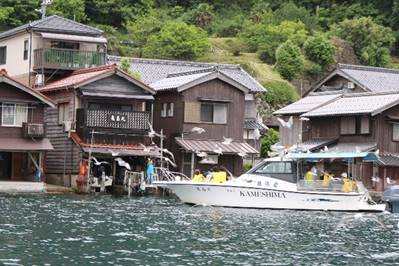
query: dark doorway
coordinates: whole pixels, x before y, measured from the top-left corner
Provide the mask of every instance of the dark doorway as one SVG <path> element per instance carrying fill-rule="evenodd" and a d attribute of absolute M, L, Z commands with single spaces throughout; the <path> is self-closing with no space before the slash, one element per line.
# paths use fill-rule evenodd
<path fill-rule="evenodd" d="M 11 153 L 5 152 L 0 152 L 0 179 L 10 179 L 11 177 Z"/>

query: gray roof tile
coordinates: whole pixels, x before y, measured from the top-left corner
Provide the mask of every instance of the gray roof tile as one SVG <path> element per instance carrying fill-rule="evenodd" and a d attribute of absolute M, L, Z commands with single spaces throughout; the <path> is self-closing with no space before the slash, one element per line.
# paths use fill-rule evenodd
<path fill-rule="evenodd" d="M 303 113 L 308 112 L 320 106 L 340 97 L 341 97 L 341 94 L 321 93 L 316 94 L 316 93 L 310 95 L 295 102 L 278 110 L 278 111 L 274 112 L 275 115 L 280 115 L 299 114 Z"/>
<path fill-rule="evenodd" d="M 351 93 L 343 96 L 329 103 L 312 110 L 308 112 L 301 115 L 305 117 L 330 116 L 344 115 L 359 114 L 368 114 L 375 115 L 399 103 L 399 93 L 394 94 L 384 93 L 379 94 L 367 93 Z"/>
<path fill-rule="evenodd" d="M 150 84 L 169 77 L 174 74 L 179 74 L 187 72 L 208 70 L 217 68 L 218 71 L 239 83 L 250 90 L 252 92 L 265 92 L 266 90 L 264 87 L 246 72 L 238 65 L 209 63 L 168 60 L 133 58 L 129 58 L 132 63 L 131 70 L 140 73 L 143 82 Z M 122 57 L 114 56 L 108 56 L 109 63 L 120 63 Z"/>
<path fill-rule="evenodd" d="M 350 143 L 342 142 L 337 143 L 337 144 L 330 147 L 329 146 L 329 151 L 338 152 L 365 152 L 370 151 L 376 148 L 376 143 L 368 142 L 360 143 L 348 142 Z"/>
<path fill-rule="evenodd" d="M 237 154 L 241 152 L 249 154 L 258 154 L 259 152 L 254 148 L 247 143 L 243 142 L 233 141 L 230 145 L 223 144 L 223 140 L 201 140 L 187 139 L 183 139 L 177 136 L 175 139 L 178 145 L 182 147 L 184 150 L 194 152 L 198 151 L 202 151 L 211 154 L 215 154 L 214 150 L 219 147 L 221 148 L 224 154 Z"/>
<path fill-rule="evenodd" d="M 338 64 L 337 68 L 344 73 L 351 77 L 359 83 L 363 85 L 370 91 L 376 92 L 399 91 L 399 70 L 375 67 L 364 66 L 356 65 Z"/>
<path fill-rule="evenodd" d="M 98 36 L 102 35 L 103 31 L 93 27 L 68 19 L 56 15 L 52 15 L 43 19 L 37 20 L 15 28 L 9 30 L 4 32 L 0 33 L 0 39 L 11 36 L 18 33 L 30 28 L 38 32 L 48 32 L 65 33 L 81 35 Z"/>

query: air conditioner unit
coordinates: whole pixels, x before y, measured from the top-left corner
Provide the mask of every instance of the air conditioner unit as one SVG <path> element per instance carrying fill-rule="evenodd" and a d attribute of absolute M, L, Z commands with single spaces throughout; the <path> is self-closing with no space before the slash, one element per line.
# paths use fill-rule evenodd
<path fill-rule="evenodd" d="M 355 88 L 355 84 L 352 82 L 348 82 L 347 84 L 347 88 L 350 89 L 354 89 Z"/>
<path fill-rule="evenodd" d="M 63 124 L 63 131 L 65 132 L 69 132 L 71 129 L 72 125 L 72 121 L 64 121 Z"/>
<path fill-rule="evenodd" d="M 37 74 L 35 77 L 35 86 L 40 86 L 44 85 L 44 75 L 42 74 Z"/>
<path fill-rule="evenodd" d="M 43 124 L 25 123 L 23 125 L 24 138 L 43 138 L 45 134 L 44 133 L 44 126 Z"/>

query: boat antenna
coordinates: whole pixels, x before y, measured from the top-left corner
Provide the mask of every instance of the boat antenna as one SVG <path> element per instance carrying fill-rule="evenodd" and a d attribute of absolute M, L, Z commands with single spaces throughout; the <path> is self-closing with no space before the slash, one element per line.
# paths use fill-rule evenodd
<path fill-rule="evenodd" d="M 53 0 L 42 0 L 41 7 L 40 9 L 35 9 L 35 11 L 39 12 L 41 15 L 41 19 L 44 19 L 46 16 L 46 12 L 47 6 L 51 4 Z"/>

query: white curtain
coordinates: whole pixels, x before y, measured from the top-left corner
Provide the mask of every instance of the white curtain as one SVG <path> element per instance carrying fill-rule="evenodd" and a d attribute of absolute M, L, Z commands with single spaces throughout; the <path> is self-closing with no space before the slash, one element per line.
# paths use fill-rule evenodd
<path fill-rule="evenodd" d="M 27 122 L 28 114 L 28 106 L 26 105 L 20 104 L 16 104 L 16 109 L 15 107 L 16 115 L 16 121 L 15 125 L 20 126 L 25 122 Z"/>
<path fill-rule="evenodd" d="M 223 123 L 221 124 L 227 123 L 227 105 L 225 104 L 214 104 L 214 123 Z"/>

